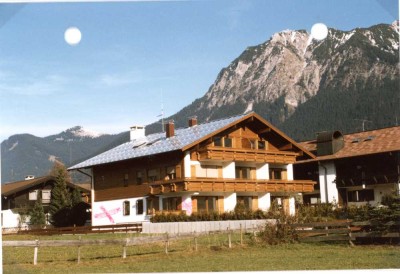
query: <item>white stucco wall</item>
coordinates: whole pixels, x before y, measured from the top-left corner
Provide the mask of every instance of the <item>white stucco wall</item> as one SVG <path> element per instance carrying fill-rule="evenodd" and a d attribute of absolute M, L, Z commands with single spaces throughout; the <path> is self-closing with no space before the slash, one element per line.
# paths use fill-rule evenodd
<path fill-rule="evenodd" d="M 321 202 L 324 203 L 328 202 L 329 203 L 336 202 L 337 204 L 338 200 L 338 193 L 336 185 L 334 181 L 336 178 L 336 171 L 335 166 L 333 162 L 325 162 L 321 165 L 319 165 L 319 178 L 320 192 Z M 327 190 L 328 201 L 326 201 L 326 192 Z M 325 167 L 326 169 L 326 178 L 325 175 Z M 325 182 L 325 177 L 327 180 L 327 182 Z"/>
<path fill-rule="evenodd" d="M 189 178 L 191 177 L 191 164 L 190 153 L 189 151 L 185 153 L 184 160 L 184 177 Z"/>
<path fill-rule="evenodd" d="M 186 194 L 182 196 L 182 210 L 185 210 L 187 215 L 191 215 L 192 213 L 192 200 L 191 195 Z"/>
<path fill-rule="evenodd" d="M 231 193 L 229 194 L 225 194 L 224 199 L 224 210 L 225 212 L 229 211 L 233 211 L 236 205 L 237 201 L 237 194 L 235 193 Z"/>
<path fill-rule="evenodd" d="M 264 211 L 268 211 L 270 209 L 271 205 L 271 195 L 270 193 L 266 193 L 258 196 L 258 205 L 259 209 L 263 210 Z"/>
<path fill-rule="evenodd" d="M 293 169 L 293 164 L 288 164 L 286 168 L 287 168 L 287 179 L 290 180 L 294 180 Z"/>
<path fill-rule="evenodd" d="M 257 165 L 256 170 L 256 178 L 261 180 L 262 179 L 268 180 L 269 178 L 269 165 L 268 163 L 264 163 L 266 164 Z"/>
<path fill-rule="evenodd" d="M 230 162 L 223 165 L 223 167 L 222 172 L 223 178 L 227 178 L 234 179 L 235 177 L 235 162 Z"/>
<path fill-rule="evenodd" d="M 7 210 L 3 210 L 1 211 L 2 223 L 1 222 L 2 228 L 15 228 L 19 226 L 19 221 L 20 215 L 17 213 L 11 212 L 13 211 L 9 209 Z M 29 221 L 29 217 L 27 217 L 27 222 Z M 23 223 L 22 225 L 24 225 Z"/>
<path fill-rule="evenodd" d="M 294 216 L 296 212 L 295 209 L 295 199 L 294 197 L 290 197 L 289 200 L 289 215 Z"/>
<path fill-rule="evenodd" d="M 146 201 L 145 197 L 139 198 L 121 199 L 109 201 L 96 202 L 92 204 L 92 226 L 101 225 L 110 225 L 114 224 L 127 223 L 138 222 L 148 220 L 146 214 L 147 208 Z M 136 215 L 136 201 L 143 199 L 143 214 Z M 130 201 L 130 215 L 126 216 L 123 215 L 123 205 L 124 201 Z"/>

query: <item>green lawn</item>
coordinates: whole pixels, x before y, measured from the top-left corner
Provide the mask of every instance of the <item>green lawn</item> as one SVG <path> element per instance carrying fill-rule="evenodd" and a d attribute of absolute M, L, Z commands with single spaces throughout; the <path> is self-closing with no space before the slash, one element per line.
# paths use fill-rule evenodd
<path fill-rule="evenodd" d="M 113 272 L 176 272 L 233 271 L 294 270 L 351 269 L 363 269 L 400 268 L 400 246 L 359 246 L 351 247 L 346 245 L 324 244 L 296 244 L 273 246 L 256 246 L 251 244 L 247 235 L 245 239 L 245 244 L 241 247 L 239 235 L 234 235 L 232 249 L 228 248 L 228 243 L 226 235 L 212 235 L 198 238 L 198 251 L 194 250 L 194 239 L 189 239 L 171 242 L 168 255 L 164 251 L 164 244 L 151 244 L 128 247 L 126 259 L 122 259 L 122 246 L 95 246 L 81 247 L 81 263 L 77 265 L 77 248 L 55 247 L 45 247 L 39 248 L 38 265 L 33 266 L 33 248 L 29 247 L 20 248 L 8 247 L 3 248 L 3 273 L 40 273 Z M 103 234 L 83 236 L 81 238 L 125 238 L 125 234 Z M 2 240 L 31 239 L 38 237 L 26 236 L 5 236 Z M 39 239 L 75 239 L 79 236 L 56 236 L 54 237 L 42 237 Z"/>

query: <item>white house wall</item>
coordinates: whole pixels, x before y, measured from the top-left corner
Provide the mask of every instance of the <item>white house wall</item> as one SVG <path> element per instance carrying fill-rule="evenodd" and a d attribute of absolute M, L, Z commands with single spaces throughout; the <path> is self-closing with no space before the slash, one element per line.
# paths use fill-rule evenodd
<path fill-rule="evenodd" d="M 264 211 L 268 211 L 270 209 L 271 205 L 271 195 L 270 193 L 266 193 L 258 196 L 258 205 L 259 209 L 263 210 Z"/>
<path fill-rule="evenodd" d="M 320 192 L 321 202 L 324 203 L 328 202 L 329 203 L 338 202 L 338 192 L 335 181 L 336 177 L 336 171 L 335 166 L 333 162 L 323 162 L 325 163 L 319 165 L 319 178 Z M 328 200 L 327 202 L 326 196 L 327 196 Z M 325 179 L 326 177 L 326 181 L 325 183 Z"/>
<path fill-rule="evenodd" d="M 190 152 L 186 152 L 184 158 L 184 177 L 188 178 L 192 177 L 191 174 L 191 165 Z"/>
<path fill-rule="evenodd" d="M 393 184 L 384 184 L 382 185 L 376 185 L 368 186 L 364 189 L 373 189 L 374 191 L 374 199 L 373 201 L 363 202 L 348 202 L 349 207 L 350 206 L 359 206 L 366 205 L 367 203 L 371 205 L 372 206 L 377 206 L 381 205 L 382 199 L 383 196 L 392 194 L 394 189 Z M 363 188 L 357 187 L 351 187 L 353 188 L 348 188 L 347 191 L 363 190 Z"/>
<path fill-rule="evenodd" d="M 256 178 L 262 180 L 260 179 L 268 180 L 269 178 L 269 164 L 267 163 L 259 165 L 256 166 Z"/>
<path fill-rule="evenodd" d="M 288 164 L 286 168 L 287 170 L 287 179 L 290 180 L 294 180 L 293 169 L 293 164 Z"/>
<path fill-rule="evenodd" d="M 236 175 L 235 170 L 235 162 L 227 162 L 229 163 L 224 163 L 222 171 L 223 177 L 224 178 L 234 179 Z"/>
<path fill-rule="evenodd" d="M 235 208 L 237 201 L 237 194 L 235 193 L 228 193 L 230 194 L 225 194 L 224 199 L 224 211 L 226 212 L 233 211 Z"/>
<path fill-rule="evenodd" d="M 147 220 L 146 217 L 147 206 L 146 203 L 146 198 L 142 197 L 143 198 L 135 198 L 114 200 L 110 201 L 94 202 L 92 205 L 92 226 L 107 225 L 111 225 L 115 224 L 126 223 L 139 222 Z M 137 215 L 136 212 L 136 202 L 139 200 L 143 200 L 143 214 Z M 123 215 L 123 207 L 125 201 L 130 201 L 130 214 L 126 216 Z"/>
<path fill-rule="evenodd" d="M 11 212 L 13 211 L 9 209 L 7 210 L 2 210 L 1 213 L 1 219 L 2 223 L 1 224 L 2 228 L 15 228 L 19 226 L 20 222 L 20 215 L 17 213 Z M 27 221 L 29 221 L 29 216 L 28 219 Z"/>

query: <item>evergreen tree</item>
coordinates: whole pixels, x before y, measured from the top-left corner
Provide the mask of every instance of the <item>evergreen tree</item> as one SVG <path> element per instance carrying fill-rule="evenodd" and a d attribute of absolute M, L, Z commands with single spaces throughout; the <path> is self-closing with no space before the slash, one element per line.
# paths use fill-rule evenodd
<path fill-rule="evenodd" d="M 29 212 L 30 220 L 31 225 L 45 225 L 46 223 L 46 219 L 43 206 L 42 203 L 41 195 L 41 191 L 39 190 L 37 194 L 37 199 L 31 211 Z"/>
<path fill-rule="evenodd" d="M 65 166 L 57 161 L 49 174 L 55 177 L 55 184 L 52 190 L 51 195 L 51 199 L 49 207 L 49 212 L 51 215 L 52 223 L 57 226 L 53 217 L 54 217 L 57 212 L 71 208 L 71 196 L 67 188 L 67 182 L 70 181 L 68 173 Z"/>
<path fill-rule="evenodd" d="M 76 188 L 75 187 L 71 195 L 71 206 L 73 207 L 80 203 L 81 201 L 82 203 L 82 199 L 80 191 Z"/>

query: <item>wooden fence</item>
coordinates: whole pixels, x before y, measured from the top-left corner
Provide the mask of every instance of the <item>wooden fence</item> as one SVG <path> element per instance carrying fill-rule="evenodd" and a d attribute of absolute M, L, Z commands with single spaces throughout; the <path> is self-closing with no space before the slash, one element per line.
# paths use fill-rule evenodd
<path fill-rule="evenodd" d="M 389 222 L 385 224 L 380 224 L 384 231 L 373 230 L 373 224 L 369 221 L 360 222 L 340 221 L 336 221 L 334 222 L 322 222 L 298 224 L 290 225 L 294 228 L 300 242 L 341 242 L 339 241 L 349 242 L 350 245 L 354 245 L 355 242 L 366 242 L 399 243 L 400 241 L 400 234 L 398 229 L 400 222 Z M 397 232 L 386 232 L 385 227 L 389 229 L 389 227 L 397 229 Z"/>
<path fill-rule="evenodd" d="M 344 241 L 348 242 L 353 245 L 351 234 L 351 222 L 324 222 L 322 223 L 315 223 L 293 224 L 292 227 L 294 228 L 300 242 L 311 242 Z"/>
<path fill-rule="evenodd" d="M 18 234 L 48 235 L 72 234 L 81 234 L 100 233 L 129 232 L 142 232 L 142 223 L 132 223 L 130 224 L 107 225 L 99 226 L 88 226 L 60 227 L 42 228 L 38 229 L 22 230 L 18 231 Z"/>
<path fill-rule="evenodd" d="M 168 253 L 168 248 L 171 241 L 186 239 L 193 239 L 194 246 L 194 250 L 198 251 L 198 236 L 212 233 L 195 233 L 175 235 L 170 235 L 167 233 L 163 235 L 141 237 L 137 237 L 121 239 L 93 240 L 82 240 L 80 235 L 78 240 L 40 240 L 4 241 L 2 242 L 3 247 L 34 247 L 33 264 L 36 265 L 38 261 L 38 251 L 39 247 L 77 247 L 77 262 L 80 263 L 81 259 L 81 248 L 85 246 L 95 246 L 116 245 L 122 247 L 122 258 L 125 259 L 127 252 L 127 247 L 155 243 L 165 243 L 165 253 Z M 224 231 L 224 234 L 227 235 L 228 243 L 228 247 L 232 249 L 232 235 L 233 231 Z M 240 228 L 240 245 L 243 245 L 243 238 L 244 230 Z"/>

